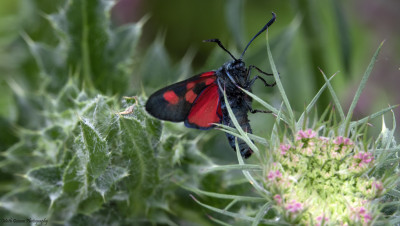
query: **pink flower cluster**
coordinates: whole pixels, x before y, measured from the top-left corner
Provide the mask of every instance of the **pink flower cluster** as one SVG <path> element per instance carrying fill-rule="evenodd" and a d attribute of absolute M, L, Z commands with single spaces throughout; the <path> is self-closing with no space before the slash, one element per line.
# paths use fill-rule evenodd
<path fill-rule="evenodd" d="M 379 181 L 373 181 L 372 184 L 373 188 L 374 188 L 379 191 L 382 191 L 383 189 L 383 183 Z"/>
<path fill-rule="evenodd" d="M 289 204 L 285 205 L 287 206 L 285 207 L 288 212 L 293 213 L 298 213 L 303 210 L 303 206 L 302 203 L 298 202 L 294 200 L 292 200 Z"/>
<path fill-rule="evenodd" d="M 364 223 L 367 224 L 372 220 L 372 215 L 369 213 L 367 211 L 364 207 L 357 207 L 355 208 L 351 208 L 351 212 L 350 219 L 354 221 L 359 222 L 363 219 Z"/>
<path fill-rule="evenodd" d="M 280 145 L 281 155 L 285 155 L 287 152 L 291 147 L 289 144 L 282 144 Z"/>
<path fill-rule="evenodd" d="M 274 171 L 270 171 L 268 174 L 267 178 L 271 181 L 276 180 L 274 179 L 280 178 L 282 177 L 282 173 L 278 170 Z"/>
<path fill-rule="evenodd" d="M 372 181 L 370 189 L 367 189 L 367 192 L 375 197 L 381 195 L 384 189 L 383 183 L 380 181 L 374 180 L 376 181 Z"/>
<path fill-rule="evenodd" d="M 282 199 L 281 195 L 278 194 L 273 197 L 275 201 L 278 205 L 282 204 Z"/>
<path fill-rule="evenodd" d="M 301 130 L 298 133 L 297 140 L 306 139 L 308 139 L 316 137 L 317 134 L 311 129 L 309 129 L 305 131 Z"/>
<path fill-rule="evenodd" d="M 349 138 L 345 138 L 342 136 L 338 136 L 333 142 L 334 144 L 339 145 L 343 145 L 347 146 L 349 145 L 353 145 L 353 144 Z"/>
<path fill-rule="evenodd" d="M 329 220 L 329 218 L 324 215 L 321 215 L 317 217 L 316 220 L 316 226 L 321 226 L 327 224 Z"/>
<path fill-rule="evenodd" d="M 362 167 L 369 164 L 374 158 L 371 153 L 361 152 L 357 153 L 359 154 L 354 155 L 354 157 L 353 157 L 356 161 L 357 162 L 359 167 Z"/>
<path fill-rule="evenodd" d="M 313 151 L 315 146 L 315 142 L 312 140 L 309 139 L 314 138 L 317 136 L 317 133 L 312 130 L 313 129 L 309 129 L 304 131 L 302 130 L 301 130 L 298 132 L 296 140 L 300 140 L 302 142 L 298 145 L 301 147 L 301 152 L 309 156 L 313 155 Z"/>

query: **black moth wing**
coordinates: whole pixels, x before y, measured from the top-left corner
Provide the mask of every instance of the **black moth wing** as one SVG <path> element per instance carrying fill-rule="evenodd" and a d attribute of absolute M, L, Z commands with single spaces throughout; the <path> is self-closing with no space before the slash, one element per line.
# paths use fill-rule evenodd
<path fill-rule="evenodd" d="M 153 116 L 159 119 L 164 120 L 175 122 L 180 122 L 184 121 L 189 113 L 192 106 L 195 101 L 197 96 L 206 88 L 212 84 L 216 84 L 216 79 L 217 77 L 215 71 L 210 71 L 192 77 L 186 80 L 170 85 L 159 90 L 152 94 L 149 98 L 147 102 L 145 107 L 147 112 Z"/>

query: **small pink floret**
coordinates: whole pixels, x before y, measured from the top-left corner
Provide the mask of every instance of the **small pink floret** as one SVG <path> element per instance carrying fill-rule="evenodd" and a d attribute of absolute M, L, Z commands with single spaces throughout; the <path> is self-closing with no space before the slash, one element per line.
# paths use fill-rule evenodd
<path fill-rule="evenodd" d="M 306 139 L 308 139 L 316 137 L 317 134 L 311 129 L 309 129 L 305 131 L 301 130 L 298 133 L 297 140 Z"/>
<path fill-rule="evenodd" d="M 327 222 L 328 224 L 329 218 L 324 215 L 321 215 L 317 217 L 316 220 L 316 226 L 321 226 L 322 221 L 324 222 L 324 226 Z"/>
<path fill-rule="evenodd" d="M 282 197 L 278 194 L 274 196 L 274 200 L 279 204 L 283 203 L 282 202 Z"/>
<path fill-rule="evenodd" d="M 282 177 L 282 173 L 278 170 L 274 171 L 270 171 L 268 174 L 267 178 L 271 181 L 277 178 L 281 178 Z"/>
<path fill-rule="evenodd" d="M 359 161 L 359 164 L 358 164 L 361 168 L 364 165 L 366 165 L 371 162 L 374 158 L 371 153 L 361 152 L 357 154 L 352 158 L 360 160 Z"/>
<path fill-rule="evenodd" d="M 301 203 L 294 200 L 292 201 L 286 206 L 286 210 L 287 210 L 292 213 L 297 213 L 301 211 L 302 209 L 303 211 L 303 205 Z"/>
<path fill-rule="evenodd" d="M 383 190 L 383 183 L 379 181 L 373 181 L 372 184 L 373 187 L 375 187 L 375 189 L 379 190 Z"/>
<path fill-rule="evenodd" d="M 280 146 L 281 154 L 284 155 L 285 155 L 290 148 L 291 146 L 288 144 L 281 144 Z"/>

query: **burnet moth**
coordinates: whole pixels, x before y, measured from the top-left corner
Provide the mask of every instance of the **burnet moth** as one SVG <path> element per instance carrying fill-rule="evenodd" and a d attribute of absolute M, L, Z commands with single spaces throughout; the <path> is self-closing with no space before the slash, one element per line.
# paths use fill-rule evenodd
<path fill-rule="evenodd" d="M 231 118 L 230 119 L 224 99 L 224 91 L 231 108 L 242 129 L 248 133 L 252 133 L 248 118 L 248 112 L 253 113 L 266 111 L 251 109 L 252 98 L 239 89 L 239 87 L 251 92 L 251 88 L 256 79 L 260 79 L 266 86 L 274 86 L 275 84 L 268 84 L 264 78 L 257 76 L 250 79 L 251 70 L 255 69 L 263 75 L 271 76 L 271 74 L 266 73 L 254 65 L 247 67 L 242 59 L 247 49 L 254 39 L 266 30 L 272 25 L 276 18 L 275 13 L 272 13 L 272 18 L 249 42 L 238 59 L 233 56 L 222 44 L 218 39 L 204 40 L 204 42 L 214 42 L 232 57 L 232 61 L 227 62 L 218 69 L 196 75 L 186 80 L 168 86 L 157 91 L 150 96 L 145 106 L 148 113 L 159 119 L 175 122 L 180 122 L 184 121 L 185 127 L 207 130 L 215 127 L 215 123 L 221 123 L 234 128 Z M 250 157 L 253 152 L 249 146 L 242 140 L 237 140 L 241 155 L 245 158 Z M 235 151 L 235 136 L 226 133 L 230 145 Z"/>

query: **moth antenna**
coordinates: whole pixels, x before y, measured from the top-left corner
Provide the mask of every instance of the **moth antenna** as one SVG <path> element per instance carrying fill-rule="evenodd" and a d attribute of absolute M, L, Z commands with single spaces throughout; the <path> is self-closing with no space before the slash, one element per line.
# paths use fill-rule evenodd
<path fill-rule="evenodd" d="M 243 59 L 242 58 L 245 53 L 247 49 L 254 39 L 266 30 L 267 30 L 269 26 L 271 26 L 276 19 L 276 15 L 273 11 L 272 13 L 272 17 L 273 16 L 271 20 L 254 36 L 247 45 L 241 55 L 239 59 Z"/>
<path fill-rule="evenodd" d="M 235 60 L 238 60 L 224 47 L 219 39 L 209 39 L 207 40 L 203 40 L 203 42 L 212 42 L 217 43 L 220 48 L 221 48 L 226 52 Z"/>

